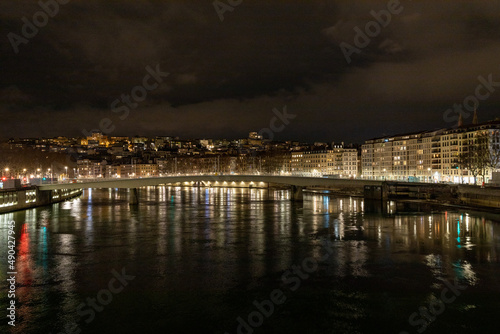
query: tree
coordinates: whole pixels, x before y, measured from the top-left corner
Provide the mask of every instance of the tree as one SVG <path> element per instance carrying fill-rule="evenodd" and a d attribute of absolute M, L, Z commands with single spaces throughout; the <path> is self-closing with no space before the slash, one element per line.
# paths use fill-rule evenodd
<path fill-rule="evenodd" d="M 478 183 L 477 182 L 477 177 L 479 173 L 479 169 L 477 167 L 475 156 L 475 154 L 473 153 L 471 148 L 464 148 L 463 152 L 459 154 L 458 163 L 461 169 L 463 169 L 468 170 L 468 171 L 474 178 L 474 184 Z"/>
<path fill-rule="evenodd" d="M 474 178 L 474 184 L 477 184 L 477 177 L 480 176 L 484 179 L 489 169 L 497 169 L 500 165 L 500 133 L 497 131 L 485 131 L 476 134 L 474 138 L 472 138 L 467 142 L 463 152 L 459 156 L 458 163 L 462 169 L 466 169 L 471 173 Z"/>
<path fill-rule="evenodd" d="M 488 167 L 492 169 L 496 169 L 500 168 L 500 131 L 498 130 L 493 130 L 495 131 L 487 132 L 488 150 L 487 163 Z"/>

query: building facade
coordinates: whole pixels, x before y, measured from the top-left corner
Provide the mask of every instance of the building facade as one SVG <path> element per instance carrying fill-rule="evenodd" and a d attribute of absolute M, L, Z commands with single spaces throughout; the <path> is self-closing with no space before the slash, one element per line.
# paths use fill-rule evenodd
<path fill-rule="evenodd" d="M 478 175 L 464 165 L 462 157 L 476 148 L 480 138 L 489 138 L 488 149 L 493 155 L 498 154 L 500 147 L 500 121 L 492 121 L 484 123 L 445 129 L 398 135 L 373 139 L 366 141 L 361 150 L 361 169 L 362 177 L 368 179 L 430 182 L 473 183 L 479 179 L 480 182 L 489 182 L 492 174 L 498 167 L 489 166 Z"/>
<path fill-rule="evenodd" d="M 342 146 L 335 146 L 330 150 L 323 150 L 299 152 L 292 152 L 291 159 L 291 175 L 316 176 L 334 176 L 339 177 L 354 178 L 358 177 L 358 150 L 354 148 L 345 148 Z"/>

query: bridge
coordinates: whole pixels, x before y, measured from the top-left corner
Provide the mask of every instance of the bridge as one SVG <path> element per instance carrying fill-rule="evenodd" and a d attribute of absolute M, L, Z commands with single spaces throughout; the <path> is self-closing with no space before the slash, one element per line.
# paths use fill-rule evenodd
<path fill-rule="evenodd" d="M 325 187 L 337 189 L 357 189 L 362 190 L 366 186 L 382 186 L 383 181 L 342 179 L 318 177 L 288 176 L 270 175 L 182 175 L 180 176 L 173 176 L 142 178 L 134 178 L 120 179 L 122 178 L 86 181 L 75 183 L 63 183 L 42 185 L 38 188 L 43 191 L 53 190 L 70 189 L 127 188 L 133 189 L 131 201 L 131 205 L 137 203 L 137 189 L 141 187 L 179 184 L 183 185 L 204 186 L 210 186 L 239 185 L 247 187 L 260 187 L 271 184 L 291 187 L 293 200 L 302 200 L 302 190 L 307 187 Z"/>

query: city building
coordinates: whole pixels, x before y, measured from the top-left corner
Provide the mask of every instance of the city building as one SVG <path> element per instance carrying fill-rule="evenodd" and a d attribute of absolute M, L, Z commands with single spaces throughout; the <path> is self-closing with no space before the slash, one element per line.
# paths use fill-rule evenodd
<path fill-rule="evenodd" d="M 484 164 L 484 170 L 477 171 L 474 166 L 467 167 L 464 160 L 468 153 L 476 150 L 482 138 L 488 138 L 488 144 L 487 153 L 493 156 L 499 155 L 500 134 L 500 120 L 491 121 L 477 124 L 477 116 L 474 116 L 475 123 L 465 126 L 461 123 L 458 127 L 396 135 L 368 140 L 362 145 L 361 156 L 362 177 L 368 179 L 432 182 L 441 182 L 460 183 L 489 182 L 492 172 L 496 170 L 498 166 Z"/>
<path fill-rule="evenodd" d="M 88 159 L 82 159 L 77 161 L 77 174 L 79 177 L 88 178 L 93 178 L 102 177 L 103 171 L 103 165 L 100 161 L 96 161 Z"/>
<path fill-rule="evenodd" d="M 302 151 L 293 151 L 295 152 L 291 152 L 291 165 L 290 167 L 292 176 L 293 175 L 303 175 L 304 170 L 303 163 L 304 152 Z"/>
<path fill-rule="evenodd" d="M 330 174 L 333 172 L 332 162 L 333 160 L 333 151 L 327 150 L 323 150 L 319 151 L 308 151 L 304 152 L 302 164 L 303 168 L 303 175 L 312 176 L 320 176 Z"/>
<path fill-rule="evenodd" d="M 157 164 L 141 164 L 123 164 L 119 166 L 119 174 L 121 178 L 131 178 L 150 177 L 154 177 L 159 175 L 159 170 Z"/>
<path fill-rule="evenodd" d="M 358 175 L 358 150 L 355 148 L 347 148 L 342 145 L 335 145 L 331 150 L 325 150 L 298 152 L 292 152 L 292 167 L 291 165 L 292 174 L 310 176 L 330 176 L 352 178 L 356 178 Z"/>

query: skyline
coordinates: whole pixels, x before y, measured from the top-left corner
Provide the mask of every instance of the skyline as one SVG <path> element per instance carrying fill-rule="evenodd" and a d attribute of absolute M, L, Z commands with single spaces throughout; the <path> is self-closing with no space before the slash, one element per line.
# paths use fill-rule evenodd
<path fill-rule="evenodd" d="M 463 107 L 466 125 L 472 122 L 471 104 L 477 105 L 480 123 L 499 117 L 500 95 L 496 91 L 500 84 L 500 70 L 496 56 L 499 50 L 500 1 L 459 2 L 450 4 L 446 2 L 372 1 L 302 1 L 268 3 L 263 1 L 243 2 L 224 12 L 222 21 L 212 1 L 106 3 L 102 0 L 58 2 L 58 8 L 26 43 L 13 44 L 12 34 L 23 37 L 24 16 L 29 22 L 42 9 L 37 1 L 4 1 L 0 6 L 0 24 L 4 38 L 0 39 L 0 109 L 2 138 L 21 137 L 83 136 L 83 132 L 99 128 L 101 120 L 108 119 L 114 127 L 111 136 L 123 134 L 148 136 L 166 133 L 189 138 L 238 138 L 242 134 L 268 127 L 277 110 L 287 109 L 295 118 L 274 136 L 276 140 L 343 142 L 361 143 L 365 140 L 398 133 L 450 127 L 456 124 L 454 105 Z M 145 96 L 127 103 L 123 95 Z M 148 74 L 158 80 L 144 80 Z M 365 28 L 376 27 L 372 33 Z"/>
<path fill-rule="evenodd" d="M 92 137 L 92 132 L 101 134 L 109 138 L 137 138 L 146 137 L 151 139 L 158 138 L 164 138 L 169 137 L 175 140 L 183 141 L 210 140 L 226 140 L 231 141 L 250 138 L 252 133 L 259 134 L 259 131 L 249 131 L 246 137 L 242 134 L 236 134 L 232 137 L 186 137 L 181 134 L 160 134 L 160 133 L 148 135 L 140 133 L 136 134 L 110 133 L 109 135 L 97 129 L 90 131 L 86 131 L 80 135 L 72 136 L 66 136 L 61 134 L 57 134 L 50 137 L 39 137 L 35 136 L 21 137 L 12 137 L 8 138 L 0 136 L 1 141 L 6 142 L 12 139 L 16 140 L 37 139 L 52 139 L 61 137 L 70 139 L 87 138 Z M 360 142 L 349 142 L 341 140 L 337 141 L 322 141 L 318 140 L 304 141 L 298 140 L 291 138 L 282 138 L 270 140 L 266 135 L 268 133 L 264 131 L 264 136 L 261 136 L 264 141 L 280 143 L 291 142 L 297 142 L 301 144 L 307 144 L 312 145 L 316 143 L 319 143 L 331 145 L 361 145 L 369 141 L 385 138 L 392 137 L 444 130 L 449 130 L 461 128 L 465 129 L 482 125 L 496 123 L 500 120 L 500 116 L 494 119 L 485 121 L 477 121 L 477 123 L 473 123 L 473 119 L 471 117 L 469 122 L 463 122 L 461 126 L 456 125 L 446 127 L 422 129 L 416 131 L 391 133 L 380 136 L 362 139 Z M 270 135 L 274 137 L 272 130 Z"/>

